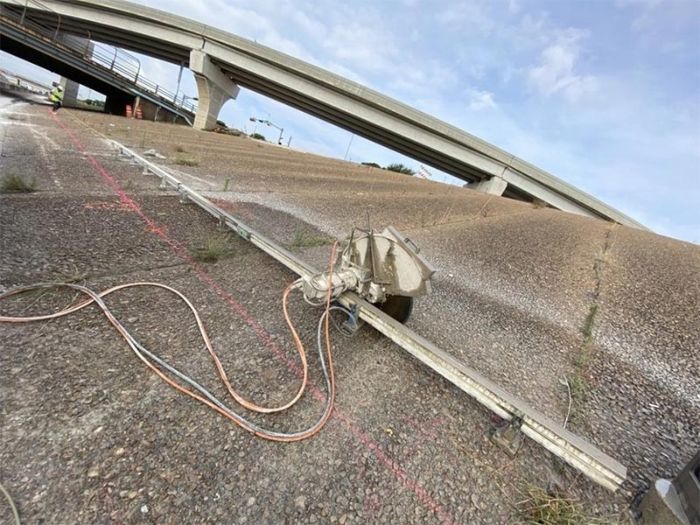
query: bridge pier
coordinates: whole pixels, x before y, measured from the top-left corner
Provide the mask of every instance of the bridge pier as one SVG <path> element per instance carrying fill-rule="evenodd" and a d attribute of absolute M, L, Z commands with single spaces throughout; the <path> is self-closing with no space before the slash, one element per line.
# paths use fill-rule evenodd
<path fill-rule="evenodd" d="M 215 127 L 219 112 L 224 103 L 231 99 L 235 99 L 239 92 L 239 87 L 221 71 L 221 69 L 214 65 L 207 54 L 199 50 L 192 50 L 190 54 L 190 68 L 194 74 L 198 90 L 198 105 L 194 125 L 195 129 L 211 130 Z"/>
<path fill-rule="evenodd" d="M 493 176 L 493 177 L 469 184 L 467 187 L 474 190 L 494 195 L 502 195 L 506 189 L 508 184 L 505 180 L 499 177 Z"/>
<path fill-rule="evenodd" d="M 92 56 L 94 46 L 90 40 L 62 32 L 58 40 L 62 43 L 74 49 L 84 49 L 84 56 L 86 59 Z M 64 94 L 62 106 L 66 107 L 77 107 L 78 93 L 80 84 L 71 79 L 62 76 L 59 82 L 63 89 Z"/>
<path fill-rule="evenodd" d="M 62 88 L 64 93 L 62 105 L 65 107 L 76 107 L 78 99 L 78 93 L 80 84 L 76 82 L 65 77 L 61 77 L 59 82 Z"/>

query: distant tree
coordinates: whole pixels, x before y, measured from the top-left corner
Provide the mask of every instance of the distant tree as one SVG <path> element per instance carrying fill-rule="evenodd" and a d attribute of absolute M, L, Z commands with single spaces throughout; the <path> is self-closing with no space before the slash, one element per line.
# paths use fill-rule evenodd
<path fill-rule="evenodd" d="M 378 168 L 382 168 L 381 167 L 379 164 L 372 162 L 362 162 L 361 164 L 366 166 Z"/>
<path fill-rule="evenodd" d="M 94 106 L 99 107 L 103 107 L 104 105 L 104 101 L 95 99 L 87 99 L 83 102 L 85 102 L 85 104 Z"/>
<path fill-rule="evenodd" d="M 389 165 L 384 169 L 391 171 L 408 175 L 415 175 L 415 171 L 404 165 L 400 163 L 394 163 Z"/>
<path fill-rule="evenodd" d="M 256 133 L 254 133 L 250 135 L 251 138 L 259 140 L 266 141 L 266 139 L 262 134 Z"/>

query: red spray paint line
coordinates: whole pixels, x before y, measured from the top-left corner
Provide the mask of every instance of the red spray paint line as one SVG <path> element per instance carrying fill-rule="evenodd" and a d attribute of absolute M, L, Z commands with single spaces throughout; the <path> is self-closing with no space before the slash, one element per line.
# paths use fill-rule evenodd
<path fill-rule="evenodd" d="M 51 111 L 51 118 L 61 127 L 84 157 L 90 163 L 119 198 L 121 203 L 133 210 L 145 223 L 150 231 L 156 234 L 171 248 L 174 253 L 191 265 L 200 280 L 210 286 L 255 333 L 260 340 L 280 359 L 284 361 L 291 370 L 300 373 L 300 368 L 273 340 L 270 335 L 233 295 L 224 289 L 194 260 L 183 246 L 171 237 L 145 213 L 137 202 L 127 194 L 121 185 L 87 149 L 76 135 Z M 410 476 L 406 470 L 394 459 L 384 452 L 378 444 L 347 416 L 336 408 L 334 414 L 350 431 L 355 438 L 374 454 L 381 464 L 390 471 L 397 480 L 414 493 L 421 503 L 434 513 L 444 524 L 453 524 L 454 520 L 437 501 L 435 501 L 421 484 Z M 313 396 L 317 399 L 323 400 L 323 394 L 319 389 L 312 385 Z"/>

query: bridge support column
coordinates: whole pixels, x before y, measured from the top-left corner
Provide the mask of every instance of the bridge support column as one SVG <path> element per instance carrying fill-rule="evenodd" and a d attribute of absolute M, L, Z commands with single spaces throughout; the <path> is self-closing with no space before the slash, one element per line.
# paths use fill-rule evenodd
<path fill-rule="evenodd" d="M 235 99 L 239 92 L 239 87 L 224 74 L 221 69 L 214 65 L 204 52 L 197 50 L 192 50 L 190 54 L 190 68 L 194 73 L 198 91 L 198 106 L 194 124 L 194 128 L 207 130 L 215 128 L 219 112 L 224 103 L 231 99 Z"/>
<path fill-rule="evenodd" d="M 485 193 L 496 195 L 502 195 L 506 189 L 508 184 L 503 178 L 493 176 L 494 177 L 470 184 L 467 187 L 471 189 Z"/>
<path fill-rule="evenodd" d="M 94 44 L 88 39 L 64 33 L 59 34 L 59 41 L 74 50 L 80 50 L 85 58 L 88 59 L 93 55 Z M 80 87 L 79 83 L 65 77 L 61 77 L 60 84 L 63 88 L 64 93 L 63 102 L 63 106 L 68 107 L 76 107 L 78 99 L 78 92 Z"/>
<path fill-rule="evenodd" d="M 78 95 L 78 91 L 80 87 L 80 84 L 65 77 L 61 77 L 59 82 L 63 89 L 64 94 L 63 99 L 62 105 L 65 107 L 74 107 L 77 105 Z"/>

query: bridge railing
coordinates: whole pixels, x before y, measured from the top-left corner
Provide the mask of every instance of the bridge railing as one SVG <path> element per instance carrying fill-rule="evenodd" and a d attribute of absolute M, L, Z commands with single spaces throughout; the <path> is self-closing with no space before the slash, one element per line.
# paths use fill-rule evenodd
<path fill-rule="evenodd" d="M 171 105 L 191 113 L 196 113 L 197 108 L 193 98 L 167 90 L 157 83 L 143 76 L 140 60 L 135 56 L 117 47 L 94 41 L 90 32 L 80 33 L 71 28 L 70 33 L 62 31 L 62 16 L 36 0 L 25 0 L 24 5 L 21 11 L 4 8 L 0 10 L 1 15 L 34 34 L 39 36 L 93 64 L 106 69 L 138 87 L 147 91 Z M 35 17 L 32 10 L 37 10 L 41 12 L 42 18 Z"/>

